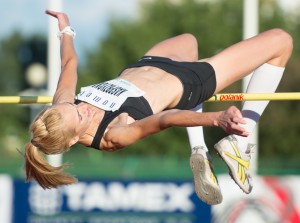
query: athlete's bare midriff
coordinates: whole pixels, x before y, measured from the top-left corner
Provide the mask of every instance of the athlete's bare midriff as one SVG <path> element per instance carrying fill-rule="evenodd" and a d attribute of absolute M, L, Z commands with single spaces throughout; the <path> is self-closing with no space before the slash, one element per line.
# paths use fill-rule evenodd
<path fill-rule="evenodd" d="M 149 103 L 154 113 L 160 112 L 165 109 L 172 108 L 176 106 L 180 100 L 183 92 L 183 88 L 182 84 L 179 79 L 175 76 L 166 72 L 161 69 L 155 67 L 147 66 L 142 66 L 144 67 L 130 68 L 125 70 L 121 73 L 120 78 L 124 79 L 134 84 L 145 92 L 144 96 Z"/>

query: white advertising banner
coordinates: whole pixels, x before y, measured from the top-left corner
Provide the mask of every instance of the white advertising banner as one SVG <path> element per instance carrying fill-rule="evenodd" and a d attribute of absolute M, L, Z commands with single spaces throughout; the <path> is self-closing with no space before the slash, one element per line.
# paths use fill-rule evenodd
<path fill-rule="evenodd" d="M 120 223 L 145 223 L 159 223 L 234 223 L 300 223 L 300 176 L 253 176 L 254 189 L 250 194 L 244 194 L 228 175 L 217 175 L 223 195 L 223 202 L 219 205 L 209 206 L 199 200 L 194 192 L 193 184 L 189 181 L 174 182 L 144 181 L 81 181 L 77 184 L 50 190 L 44 190 L 35 183 L 26 183 L 17 180 L 13 181 L 9 176 L 0 175 L 0 223 L 64 223 L 68 222 L 85 223 Z"/>
<path fill-rule="evenodd" d="M 161 182 L 157 181 L 80 181 L 76 184 L 49 190 L 43 190 L 40 186 L 35 183 L 26 184 L 18 182 L 15 183 L 15 195 L 18 196 L 26 195 L 26 199 L 20 199 L 14 202 L 16 211 L 14 215 L 13 223 L 198 223 L 198 219 L 204 222 L 209 222 L 211 217 L 211 208 L 198 199 L 194 191 L 192 182 L 188 181 Z"/>
<path fill-rule="evenodd" d="M 218 178 L 222 190 L 223 198 L 223 202 L 219 205 L 213 206 L 212 209 L 213 223 L 250 223 L 248 222 L 263 223 L 277 222 L 284 223 L 300 223 L 300 180 L 299 176 L 285 176 L 279 177 L 253 176 L 253 191 L 249 194 L 244 194 L 228 175 L 220 175 Z"/>
<path fill-rule="evenodd" d="M 11 223 L 12 221 L 12 209 L 13 191 L 13 182 L 11 178 L 11 177 L 4 175 L 0 175 L 0 222 L 3 223 Z"/>

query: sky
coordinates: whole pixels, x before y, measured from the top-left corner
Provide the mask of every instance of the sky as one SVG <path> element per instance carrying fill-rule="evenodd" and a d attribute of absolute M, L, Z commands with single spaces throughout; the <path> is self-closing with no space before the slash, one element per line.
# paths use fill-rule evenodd
<path fill-rule="evenodd" d="M 51 0 L 56 2 L 62 4 L 62 11 L 68 14 L 71 25 L 76 31 L 76 35 L 75 46 L 80 54 L 84 54 L 83 50 L 92 48 L 106 32 L 107 33 L 109 22 L 111 18 L 132 19 L 136 17 L 138 13 L 138 5 L 139 0 L 57 0 Z M 0 28 L 0 40 L 8 37 L 16 30 L 21 31 L 22 34 L 29 36 L 35 33 L 40 33 L 48 35 L 49 16 L 44 13 L 45 9 L 49 9 L 53 4 L 50 5 L 50 0 L 6 0 L 0 0 L 0 19 L 1 23 Z"/>
<path fill-rule="evenodd" d="M 122 19 L 133 19 L 138 15 L 139 1 L 141 0 L 0 0 L 0 19 L 1 23 L 0 28 L 0 39 L 2 39 L 9 36 L 13 31 L 18 30 L 26 35 L 30 35 L 34 33 L 42 33 L 46 35 L 48 34 L 48 28 L 49 16 L 45 15 L 44 12 L 50 5 L 50 1 L 57 1 L 62 3 L 62 8 L 69 16 L 71 24 L 75 29 L 77 34 L 75 44 L 75 46 L 79 52 L 79 58 L 83 56 L 85 50 L 87 50 L 91 48 L 104 36 L 108 29 L 109 22 L 112 17 L 116 17 Z M 300 5 L 300 0 L 278 0 L 280 4 L 289 9 L 295 8 L 296 5 Z"/>

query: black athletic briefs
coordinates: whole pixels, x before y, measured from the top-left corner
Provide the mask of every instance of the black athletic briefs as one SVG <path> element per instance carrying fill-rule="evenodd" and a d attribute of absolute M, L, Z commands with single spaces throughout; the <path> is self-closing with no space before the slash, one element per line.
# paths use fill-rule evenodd
<path fill-rule="evenodd" d="M 144 56 L 138 61 L 125 67 L 124 69 L 138 67 L 147 66 L 151 66 L 159 68 L 179 78 L 182 83 L 183 87 L 183 94 L 178 104 L 175 108 L 182 109 L 191 109 L 195 107 L 212 96 L 216 88 L 216 81 L 215 72 L 213 68 L 209 63 L 205 62 L 182 62 L 174 61 L 168 58 L 163 57 L 151 56 Z"/>

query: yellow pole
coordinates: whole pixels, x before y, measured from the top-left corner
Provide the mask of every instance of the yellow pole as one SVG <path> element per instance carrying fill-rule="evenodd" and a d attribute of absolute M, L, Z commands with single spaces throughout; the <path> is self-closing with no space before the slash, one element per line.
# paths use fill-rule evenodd
<path fill-rule="evenodd" d="M 45 104 L 52 103 L 52 97 L 50 96 L 0 96 L 0 104 Z"/>
<path fill-rule="evenodd" d="M 215 94 L 205 102 L 220 102 L 241 101 L 247 101 L 251 100 L 255 101 L 262 100 L 272 100 L 276 101 L 291 100 L 300 100 L 300 92 L 285 92 L 281 93 L 273 93 L 269 94 L 263 93 L 257 94 L 237 93 L 233 93 Z M 52 103 L 52 99 L 54 99 L 50 96 L 0 96 L 0 104 L 48 104 Z"/>
<path fill-rule="evenodd" d="M 270 93 L 272 94 L 260 93 L 255 94 L 253 93 L 233 93 L 217 94 L 208 99 L 207 102 L 215 102 L 240 101 L 247 101 L 251 100 L 255 101 L 262 100 L 275 100 L 279 101 L 286 100 L 300 100 L 300 92 L 285 92 L 283 93 Z"/>

